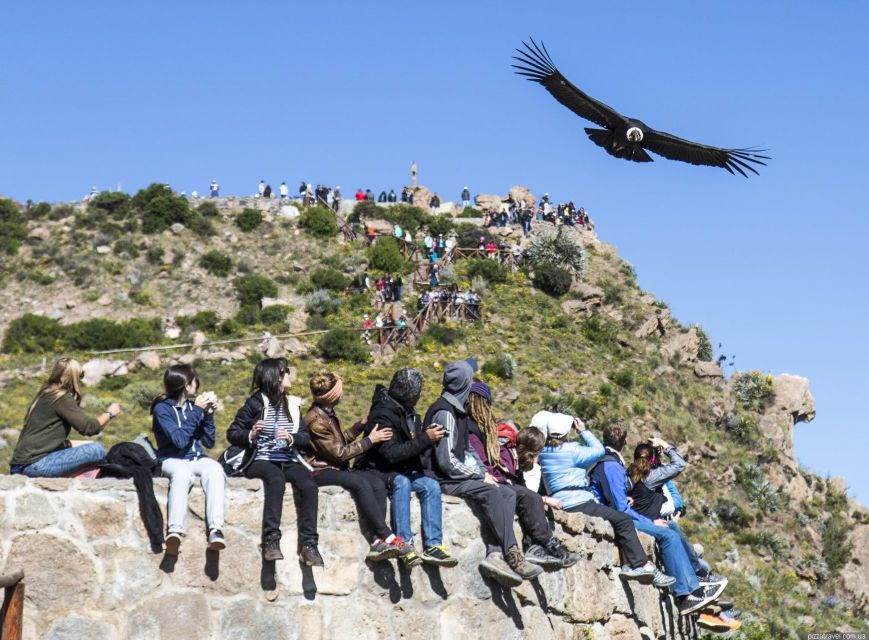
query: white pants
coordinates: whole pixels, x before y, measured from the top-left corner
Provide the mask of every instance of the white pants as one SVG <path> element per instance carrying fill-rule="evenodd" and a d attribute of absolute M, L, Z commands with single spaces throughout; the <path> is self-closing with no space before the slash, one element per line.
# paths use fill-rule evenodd
<path fill-rule="evenodd" d="M 183 533 L 188 501 L 188 494 L 193 485 L 195 477 L 199 477 L 206 499 L 206 520 L 209 531 L 223 528 L 224 521 L 226 476 L 220 463 L 208 457 L 203 457 L 194 461 L 174 458 L 164 460 L 162 464 L 162 475 L 170 479 L 168 498 L 168 532 Z"/>

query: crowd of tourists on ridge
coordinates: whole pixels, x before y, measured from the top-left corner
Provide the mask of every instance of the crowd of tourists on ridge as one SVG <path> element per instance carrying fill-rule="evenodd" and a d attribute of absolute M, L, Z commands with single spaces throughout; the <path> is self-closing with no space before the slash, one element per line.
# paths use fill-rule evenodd
<path fill-rule="evenodd" d="M 57 361 L 27 409 L 23 428 L 11 461 L 11 473 L 34 477 L 75 476 L 94 468 L 109 471 L 140 466 L 169 479 L 166 535 L 153 493 L 138 492 L 152 547 L 177 557 L 185 541 L 188 493 L 198 477 L 206 498 L 206 533 L 210 551 L 221 551 L 229 544 L 223 532 L 227 475 L 254 478 L 263 481 L 262 557 L 265 562 L 282 561 L 282 506 L 287 484 L 292 487 L 297 515 L 299 561 L 305 565 L 324 567 L 318 536 L 318 489 L 325 486 L 343 487 L 355 500 L 368 549 L 365 560 L 378 563 L 397 558 L 408 570 L 423 563 L 448 569 L 459 564 L 444 542 L 442 495 L 457 496 L 476 506 L 486 551 L 478 570 L 507 587 L 516 586 L 547 571 L 566 569 L 579 561 L 565 537 L 556 534 L 547 511 L 579 512 L 611 523 L 622 561 L 616 572 L 623 579 L 649 583 L 672 594 L 680 615 L 699 614 L 709 624 L 736 628 L 738 622 L 713 609 L 728 582 L 700 558 L 677 524 L 684 507 L 673 481 L 688 465 L 675 446 L 653 437 L 637 445 L 629 464 L 622 457 L 629 429 L 620 419 L 603 426 L 602 441 L 577 417 L 539 410 L 524 429 L 499 416 L 490 388 L 475 377 L 477 362 L 471 358 L 450 362 L 443 369 L 442 392 L 421 417 L 417 407 L 422 392 L 423 372 L 412 368 L 398 369 L 387 384 L 377 384 L 367 414 L 351 424 L 338 416 L 345 389 L 341 376 L 326 370 L 308 380 L 308 399 L 293 394 L 289 363 L 285 358 L 265 358 L 253 367 L 249 394 L 224 432 L 229 446 L 217 460 L 206 455 L 219 441 L 215 416 L 223 404 L 212 391 L 203 391 L 199 376 L 191 365 L 173 364 L 163 374 L 164 391 L 150 406 L 154 461 L 146 454 L 151 442 L 120 443 L 107 452 L 97 441 L 71 446 L 71 429 L 87 437 L 100 434 L 123 409 L 115 402 L 95 417 L 81 409 L 83 369 L 78 361 L 64 356 Z M 421 545 L 416 546 L 409 507 L 414 494 L 419 497 L 422 517 Z M 650 560 L 637 537 L 640 530 L 656 540 L 663 571 Z M 513 532 L 516 517 L 523 535 L 520 543 Z"/>

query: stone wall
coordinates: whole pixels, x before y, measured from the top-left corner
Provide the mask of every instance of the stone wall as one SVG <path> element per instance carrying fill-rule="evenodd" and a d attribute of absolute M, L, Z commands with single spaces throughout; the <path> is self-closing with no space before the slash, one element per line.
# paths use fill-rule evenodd
<path fill-rule="evenodd" d="M 478 521 L 463 502 L 445 497 L 445 542 L 461 562 L 457 568 L 439 570 L 424 566 L 408 573 L 395 562 L 368 564 L 363 560 L 366 549 L 352 500 L 338 488 L 321 489 L 319 516 L 320 546 L 327 567 L 302 570 L 292 554 L 296 546 L 295 511 L 289 491 L 284 508 L 284 561 L 264 564 L 258 552 L 262 499 L 260 482 L 234 479 L 229 483 L 226 532 L 228 548 L 220 554 L 206 551 L 203 495 L 198 487 L 191 492 L 186 538 L 176 563 L 149 550 L 131 480 L 26 479 L 20 476 L 0 476 L 0 565 L 5 573 L 20 568 L 26 572 L 25 638 L 109 640 L 114 638 L 199 640 L 380 639 L 544 638 L 575 639 L 679 638 L 693 636 L 693 630 L 682 629 L 669 600 L 652 587 L 621 581 L 609 568 L 618 561 L 609 525 L 577 514 L 558 516 L 561 531 L 569 547 L 582 555 L 579 564 L 565 571 L 548 573 L 511 591 L 481 576 L 475 566 L 484 553 Z M 155 480 L 157 496 L 165 510 L 166 480 Z M 418 532 L 419 512 L 414 504 L 414 527 Z"/>

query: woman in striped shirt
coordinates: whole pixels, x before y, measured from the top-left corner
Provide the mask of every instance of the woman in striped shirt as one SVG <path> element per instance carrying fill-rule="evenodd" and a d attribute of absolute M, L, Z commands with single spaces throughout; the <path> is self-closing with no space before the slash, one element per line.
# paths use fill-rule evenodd
<path fill-rule="evenodd" d="M 261 361 L 254 370 L 250 396 L 229 427 L 227 438 L 232 444 L 252 449 L 253 460 L 245 471 L 245 477 L 262 479 L 264 488 L 264 501 L 262 527 L 262 551 L 264 560 L 271 561 L 284 559 L 280 548 L 282 505 L 287 481 L 297 490 L 293 492 L 298 517 L 299 555 L 301 562 L 309 566 L 323 566 L 323 560 L 318 550 L 317 518 L 318 506 L 318 488 L 307 465 L 298 454 L 296 447 L 306 448 L 311 440 L 300 413 L 301 398 L 288 394 L 291 384 L 287 361 L 282 358 L 268 358 Z"/>

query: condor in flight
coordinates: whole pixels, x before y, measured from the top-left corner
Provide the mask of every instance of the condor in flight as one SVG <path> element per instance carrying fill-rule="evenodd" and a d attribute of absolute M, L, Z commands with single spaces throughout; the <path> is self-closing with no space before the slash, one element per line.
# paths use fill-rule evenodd
<path fill-rule="evenodd" d="M 649 127 L 641 121 L 623 116 L 607 105 L 591 97 L 572 84 L 558 71 L 544 46 L 531 39 L 531 47 L 523 41 L 526 51 L 517 50 L 518 55 L 513 58 L 522 64 L 513 66 L 517 73 L 543 85 L 557 100 L 578 115 L 604 128 L 584 128 L 590 139 L 612 156 L 638 162 L 653 162 L 646 150 L 672 160 L 724 168 L 733 175 L 735 171 L 748 178 L 745 170 L 758 174 L 752 164 L 765 165 L 769 157 L 758 153 L 759 149 L 737 149 L 719 148 L 689 141 Z"/>

